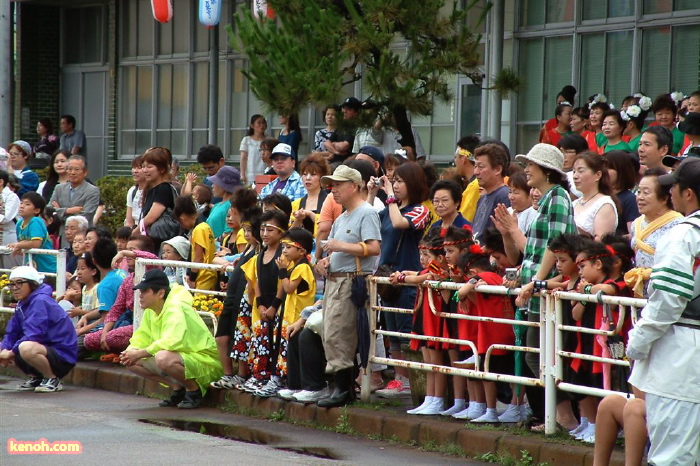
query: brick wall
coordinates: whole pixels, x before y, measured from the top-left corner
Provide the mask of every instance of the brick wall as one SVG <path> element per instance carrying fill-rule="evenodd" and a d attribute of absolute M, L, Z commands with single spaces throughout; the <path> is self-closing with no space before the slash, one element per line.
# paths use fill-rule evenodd
<path fill-rule="evenodd" d="M 17 40 L 17 47 L 20 51 L 16 71 L 17 112 L 15 120 L 15 133 L 33 145 L 38 139 L 35 129 L 37 121 L 41 118 L 50 118 L 54 124 L 56 132 L 58 127 L 59 103 L 60 49 L 59 45 L 60 31 L 60 9 L 56 7 L 18 3 L 20 10 Z"/>

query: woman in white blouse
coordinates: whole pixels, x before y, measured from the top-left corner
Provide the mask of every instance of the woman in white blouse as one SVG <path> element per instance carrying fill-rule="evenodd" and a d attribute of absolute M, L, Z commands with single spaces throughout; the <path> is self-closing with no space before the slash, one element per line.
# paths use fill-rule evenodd
<path fill-rule="evenodd" d="M 575 222 L 581 234 L 600 240 L 603 235 L 615 233 L 618 221 L 618 217 L 616 204 L 604 158 L 591 152 L 585 152 L 578 155 L 573 167 L 575 188 L 581 192 L 582 196 L 573 202 Z"/>

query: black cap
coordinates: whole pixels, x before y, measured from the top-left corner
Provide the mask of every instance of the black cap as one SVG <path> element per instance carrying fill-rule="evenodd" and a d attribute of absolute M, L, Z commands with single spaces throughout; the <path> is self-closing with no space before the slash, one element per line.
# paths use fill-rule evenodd
<path fill-rule="evenodd" d="M 364 154 L 370 156 L 373 160 L 377 162 L 383 167 L 385 162 L 385 156 L 381 149 L 377 147 L 368 145 L 363 147 L 359 150 L 358 154 Z"/>
<path fill-rule="evenodd" d="M 700 158 L 694 157 L 684 159 L 673 173 L 665 175 L 659 176 L 658 181 L 661 186 L 668 187 L 676 183 L 680 183 L 687 187 L 696 188 L 700 187 Z"/>
<path fill-rule="evenodd" d="M 357 98 L 353 97 L 349 97 L 345 99 L 341 105 L 341 109 L 343 107 L 348 107 L 357 111 L 361 110 L 362 104 Z"/>
<path fill-rule="evenodd" d="M 162 270 L 158 269 L 151 269 L 146 272 L 141 282 L 133 287 L 134 290 L 157 289 L 166 289 L 170 287 L 170 283 L 166 274 Z"/>
<path fill-rule="evenodd" d="M 668 155 L 664 156 L 662 160 L 662 164 L 668 167 L 674 167 L 677 163 L 682 161 L 688 158 L 700 158 L 700 154 L 698 154 L 693 151 L 689 151 L 689 153 L 685 156 L 676 156 Z"/>

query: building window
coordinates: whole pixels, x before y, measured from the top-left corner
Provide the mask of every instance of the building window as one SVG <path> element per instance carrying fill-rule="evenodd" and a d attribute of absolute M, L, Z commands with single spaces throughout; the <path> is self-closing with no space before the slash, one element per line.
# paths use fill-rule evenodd
<path fill-rule="evenodd" d="M 641 90 L 653 98 L 660 94 L 678 90 L 688 94 L 698 89 L 698 63 L 700 59 L 700 29 L 696 25 L 691 26 L 651 28 L 643 30 L 642 43 L 642 63 Z"/>
<path fill-rule="evenodd" d="M 97 64 L 102 65 L 106 61 L 105 50 L 105 9 L 101 6 L 63 9 L 63 19 L 62 40 L 63 48 L 63 65 L 79 64 Z"/>

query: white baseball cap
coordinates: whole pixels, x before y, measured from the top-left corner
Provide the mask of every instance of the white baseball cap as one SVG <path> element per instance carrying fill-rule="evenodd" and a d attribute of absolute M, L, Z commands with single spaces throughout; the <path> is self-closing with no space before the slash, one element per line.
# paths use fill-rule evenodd
<path fill-rule="evenodd" d="M 28 266 L 19 266 L 13 269 L 12 269 L 9 280 L 23 279 L 22 278 L 42 284 L 44 279 L 44 275 L 40 274 L 37 270 L 32 267 Z"/>

